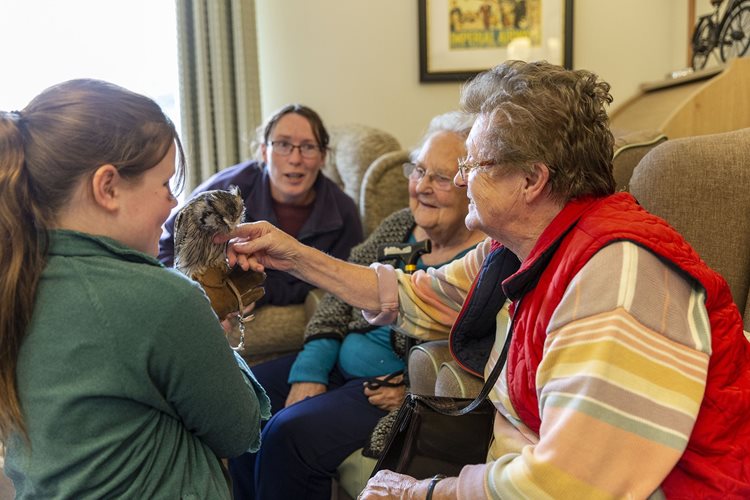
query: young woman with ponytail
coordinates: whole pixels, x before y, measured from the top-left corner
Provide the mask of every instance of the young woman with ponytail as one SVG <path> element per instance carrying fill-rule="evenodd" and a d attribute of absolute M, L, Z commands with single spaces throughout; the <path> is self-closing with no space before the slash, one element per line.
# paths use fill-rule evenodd
<path fill-rule="evenodd" d="M 5 473 L 13 480 L 17 498 L 156 498 L 231 498 L 220 458 L 235 456 L 259 446 L 259 421 L 268 414 L 268 400 L 245 364 L 229 348 L 219 322 L 198 286 L 175 271 L 164 268 L 156 258 L 162 225 L 176 204 L 170 186 L 183 177 L 183 151 L 173 124 L 151 99 L 99 80 L 71 80 L 45 90 L 20 111 L 0 112 L 0 409 L 0 439 L 6 450 Z"/>

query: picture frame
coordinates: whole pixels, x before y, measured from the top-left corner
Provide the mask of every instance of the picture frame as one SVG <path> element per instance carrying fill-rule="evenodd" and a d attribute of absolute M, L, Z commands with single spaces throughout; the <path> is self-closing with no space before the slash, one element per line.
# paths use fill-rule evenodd
<path fill-rule="evenodd" d="M 509 59 L 544 60 L 571 69 L 573 49 L 573 0 L 418 0 L 420 82 L 439 82 L 466 81 L 481 72 Z"/>

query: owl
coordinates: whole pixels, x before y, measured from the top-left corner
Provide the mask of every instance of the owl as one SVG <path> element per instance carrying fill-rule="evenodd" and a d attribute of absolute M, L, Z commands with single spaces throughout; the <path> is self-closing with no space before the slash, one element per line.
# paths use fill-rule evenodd
<path fill-rule="evenodd" d="M 238 186 L 231 186 L 229 190 L 213 190 L 204 192 L 191 199 L 181 208 L 176 217 L 174 229 L 175 267 L 189 277 L 201 275 L 208 269 L 225 263 L 224 245 L 213 243 L 214 236 L 218 234 L 228 234 L 244 219 L 244 203 Z"/>

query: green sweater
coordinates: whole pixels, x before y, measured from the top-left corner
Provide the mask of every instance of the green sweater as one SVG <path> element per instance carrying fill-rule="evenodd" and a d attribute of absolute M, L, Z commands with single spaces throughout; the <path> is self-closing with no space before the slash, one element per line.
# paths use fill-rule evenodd
<path fill-rule="evenodd" d="M 109 239 L 68 231 L 52 231 L 48 262 L 40 282 L 32 320 L 21 348 L 17 372 L 17 384 L 31 448 L 17 435 L 8 442 L 5 471 L 15 484 L 17 498 L 150 498 L 231 498 L 219 457 L 230 457 L 259 448 L 261 419 L 269 416 L 269 400 L 244 363 L 230 350 L 220 325 L 200 287 L 177 272 L 164 268 L 157 260 Z"/>

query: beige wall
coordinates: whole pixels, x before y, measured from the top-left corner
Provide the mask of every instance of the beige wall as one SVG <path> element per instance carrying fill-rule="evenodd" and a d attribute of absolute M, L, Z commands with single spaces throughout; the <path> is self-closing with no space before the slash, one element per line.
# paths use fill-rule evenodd
<path fill-rule="evenodd" d="M 414 145 L 432 115 L 457 107 L 460 87 L 458 83 L 419 84 L 417 4 L 414 0 L 257 0 L 258 40 L 262 108 L 264 116 L 287 102 L 298 101 L 309 105 L 318 111 L 329 126 L 355 122 L 378 127 L 393 133 L 405 147 Z M 662 79 L 667 73 L 686 66 L 688 31 L 688 0 L 575 0 L 574 25 L 574 66 L 594 71 L 612 84 L 613 109 L 635 94 L 640 83 Z M 698 15 L 710 10 L 709 0 L 697 0 Z"/>

